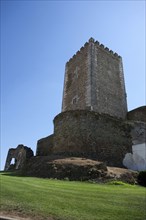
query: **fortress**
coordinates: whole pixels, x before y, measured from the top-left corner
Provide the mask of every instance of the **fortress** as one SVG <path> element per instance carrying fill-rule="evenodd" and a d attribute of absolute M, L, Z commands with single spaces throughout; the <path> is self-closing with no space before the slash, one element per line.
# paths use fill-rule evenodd
<path fill-rule="evenodd" d="M 69 157 L 71 156 L 78 157 L 82 157 L 105 162 L 109 166 L 126 167 L 131 169 L 140 170 L 146 169 L 146 159 L 142 152 L 145 148 L 146 120 L 146 106 L 140 107 L 129 112 L 127 112 L 127 104 L 122 59 L 118 54 L 112 51 L 92 38 L 90 38 L 88 42 L 66 63 L 62 105 L 62 112 L 54 118 L 54 133 L 37 141 L 36 157 L 43 157 L 52 155 Z M 19 153 L 18 148 L 9 150 L 6 162 L 5 171 L 10 168 L 11 159 L 13 158 L 17 159 Z M 16 160 L 15 167 L 19 169 L 18 160 L 21 168 L 23 159 Z M 30 158 L 33 157 L 33 152 L 25 155 L 30 155 Z M 23 146 L 19 146 L 20 152 L 22 152 Z M 25 157 L 26 161 L 30 159 Z M 13 150 L 13 156 L 11 153 Z M 17 155 L 15 156 L 15 150 Z"/>

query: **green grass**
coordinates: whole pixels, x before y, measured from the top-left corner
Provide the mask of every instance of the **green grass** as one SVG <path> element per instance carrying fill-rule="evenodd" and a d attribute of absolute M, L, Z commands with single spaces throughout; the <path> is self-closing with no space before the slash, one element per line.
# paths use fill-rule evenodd
<path fill-rule="evenodd" d="M 26 177 L 20 177 L 4 175 L 0 174 L 1 182 L 1 199 L 0 197 L 1 205 L 1 210 L 10 211 L 14 210 L 17 212 L 25 213 L 26 215 L 37 216 L 42 216 L 42 219 L 46 219 L 47 216 L 52 216 L 58 219 L 69 220 L 146 220 L 146 214 L 145 210 L 146 204 L 146 188 L 138 186 L 125 185 L 103 184 L 94 184 L 82 182 L 74 182 L 57 180 L 45 179 Z"/>

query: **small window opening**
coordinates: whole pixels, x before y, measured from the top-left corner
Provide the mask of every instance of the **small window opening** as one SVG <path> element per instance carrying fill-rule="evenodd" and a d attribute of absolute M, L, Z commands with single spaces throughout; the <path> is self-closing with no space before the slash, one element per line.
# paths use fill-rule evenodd
<path fill-rule="evenodd" d="M 16 167 L 17 160 L 14 158 L 12 158 L 10 164 L 9 170 L 14 170 Z"/>
<path fill-rule="evenodd" d="M 12 158 L 10 165 L 14 165 L 16 163 L 16 159 L 14 158 Z"/>

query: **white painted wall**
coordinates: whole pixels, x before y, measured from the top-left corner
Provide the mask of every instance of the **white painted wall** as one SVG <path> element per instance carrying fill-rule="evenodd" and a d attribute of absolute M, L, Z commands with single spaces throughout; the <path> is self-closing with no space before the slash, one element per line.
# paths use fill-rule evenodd
<path fill-rule="evenodd" d="M 132 146 L 132 153 L 128 153 L 126 154 L 124 159 L 123 161 L 123 165 L 129 169 L 139 171 L 146 170 L 146 143 L 142 143 L 140 144 L 136 144 Z"/>

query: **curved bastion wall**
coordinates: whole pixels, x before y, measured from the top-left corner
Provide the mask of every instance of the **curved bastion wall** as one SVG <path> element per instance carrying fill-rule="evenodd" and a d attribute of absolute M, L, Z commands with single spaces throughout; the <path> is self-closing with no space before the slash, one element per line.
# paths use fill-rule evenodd
<path fill-rule="evenodd" d="M 60 114 L 55 117 L 54 122 L 54 134 L 44 138 L 38 140 L 37 145 L 37 149 L 36 156 L 48 156 L 56 154 L 60 155 L 69 156 L 80 156 L 82 157 L 100 160 L 112 166 L 121 166 L 123 165 L 129 169 L 136 170 L 146 170 L 146 124 L 140 116 L 141 121 L 135 121 L 129 120 L 125 121 L 117 119 L 108 115 L 96 113 L 96 112 L 84 110 L 77 110 L 75 111 L 67 111 Z M 140 107 L 139 109 L 145 110 L 146 108 Z M 135 113 L 135 110 L 131 111 Z"/>
<path fill-rule="evenodd" d="M 100 114 L 92 111 L 80 110 L 75 110 L 73 111 L 68 111 L 61 113 L 54 118 L 54 139 L 53 154 L 60 154 L 91 157 L 95 158 L 100 161 L 103 161 L 107 163 L 107 165 L 114 166 L 118 166 L 123 167 L 123 160 L 127 152 L 132 153 L 132 142 L 130 134 L 130 126 L 122 120 L 117 119 L 113 117 L 104 114 Z"/>

